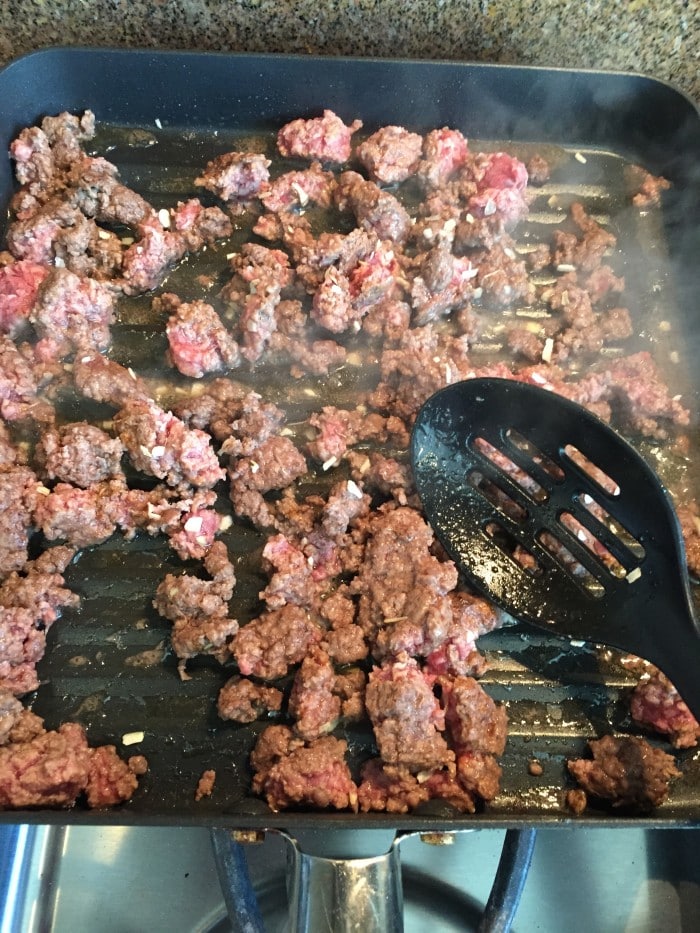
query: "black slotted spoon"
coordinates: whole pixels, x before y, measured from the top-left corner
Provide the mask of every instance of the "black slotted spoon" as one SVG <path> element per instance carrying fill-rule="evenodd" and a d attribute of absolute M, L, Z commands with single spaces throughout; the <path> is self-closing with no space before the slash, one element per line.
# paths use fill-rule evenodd
<path fill-rule="evenodd" d="M 556 634 L 617 648 L 649 660 L 666 674 L 696 717 L 700 720 L 700 629 L 694 616 L 681 529 L 669 496 L 656 474 L 626 440 L 580 405 L 533 385 L 502 379 L 470 379 L 439 390 L 421 408 L 412 432 L 411 454 L 415 483 L 429 522 L 439 540 L 469 581 L 513 617 Z"/>

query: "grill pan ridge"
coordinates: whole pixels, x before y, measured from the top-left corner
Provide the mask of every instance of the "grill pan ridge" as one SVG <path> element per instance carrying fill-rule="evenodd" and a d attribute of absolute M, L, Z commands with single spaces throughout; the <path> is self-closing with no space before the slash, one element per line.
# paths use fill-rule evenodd
<path fill-rule="evenodd" d="M 160 209 L 195 194 L 191 178 L 210 158 L 252 138 L 272 152 L 273 130 L 290 119 L 331 108 L 347 119 L 362 118 L 367 132 L 389 122 L 421 131 L 449 124 L 462 130 L 475 148 L 499 146 L 515 153 L 540 152 L 556 164 L 552 180 L 538 190 L 529 218 L 515 232 L 519 249 L 546 239 L 566 215 L 566 202 L 577 199 L 602 223 L 614 223 L 619 243 L 615 259 L 628 282 L 625 295 L 642 349 L 661 316 L 674 324 L 651 348 L 658 360 L 678 352 L 680 361 L 665 371 L 696 417 L 699 383 L 690 376 L 698 338 L 698 270 L 688 259 L 698 252 L 700 119 L 693 104 L 671 86 L 637 75 L 467 64 L 52 48 L 17 60 L 0 73 L 0 147 L 4 152 L 19 129 L 60 110 L 94 110 L 99 134 L 89 146 L 117 163 L 123 179 Z M 513 624 L 479 641 L 491 665 L 481 681 L 492 697 L 507 704 L 510 724 L 500 795 L 481 813 L 461 816 L 435 801 L 424 810 L 407 816 L 298 812 L 275 814 L 250 794 L 249 751 L 266 721 L 244 726 L 220 721 L 214 697 L 231 672 L 204 658 L 189 663 L 192 681 L 180 682 L 175 657 L 167 651 L 169 626 L 150 605 L 162 576 L 184 568 L 162 540 L 139 535 L 133 543 L 114 537 L 100 547 L 85 550 L 66 573 L 67 584 L 82 596 L 79 609 L 66 611 L 50 633 L 46 656 L 39 666 L 42 685 L 32 706 L 52 728 L 72 719 L 86 726 L 91 744 L 120 744 L 122 734 L 144 729 L 145 739 L 134 751 L 145 753 L 151 767 L 131 802 L 111 811 L 0 811 L 0 822 L 119 824 L 228 825 L 243 828 L 393 828 L 419 830 L 569 824 L 563 801 L 567 758 L 583 755 L 587 739 L 612 731 L 633 731 L 626 695 L 636 682 L 611 652 L 575 645 Z M 149 315 L 149 298 L 123 302 L 110 355 L 148 377 L 171 381 L 174 394 L 188 385 L 162 363 L 166 346 L 162 324 Z M 324 404 L 350 404 L 358 386 L 355 377 L 279 381 L 279 375 L 264 368 L 250 374 L 232 373 L 275 402 L 283 401 L 292 423 Z M 241 622 L 253 614 L 262 580 L 255 558 L 264 537 L 237 524 L 224 536 L 239 579 L 231 609 Z M 700 763 L 691 749 L 678 755 L 683 774 L 664 807 L 634 825 L 692 825 L 700 813 Z M 675 184 L 662 214 L 625 208 L 623 170 L 630 161 L 667 176 Z M 193 276 L 225 267 L 224 254 L 243 242 L 244 231 L 222 247 L 174 271 L 166 289 L 199 298 Z M 372 753 L 369 729 L 351 725 L 341 732 L 358 762 Z M 213 797 L 194 803 L 196 780 L 207 767 L 218 771 Z M 622 818 L 592 806 L 578 821 L 587 825 L 619 823 Z M 0 161 L 0 199 L 6 205 L 13 190 L 9 159 Z M 527 764 L 535 756 L 545 765 L 542 778 L 529 776 Z M 475 354 L 494 352 L 494 343 L 475 348 Z"/>

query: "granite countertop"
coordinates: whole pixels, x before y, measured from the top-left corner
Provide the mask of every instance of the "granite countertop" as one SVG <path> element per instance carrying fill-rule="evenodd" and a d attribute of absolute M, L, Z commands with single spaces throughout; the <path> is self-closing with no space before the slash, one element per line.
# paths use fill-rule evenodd
<path fill-rule="evenodd" d="M 671 82 L 700 101 L 700 4 L 695 0 L 328 0 L 324 3 L 317 0 L 42 0 L 5 0 L 0 11 L 0 64 L 33 49 L 54 45 L 99 45 L 227 51 L 286 52 L 412 58 L 431 58 L 639 71 Z"/>

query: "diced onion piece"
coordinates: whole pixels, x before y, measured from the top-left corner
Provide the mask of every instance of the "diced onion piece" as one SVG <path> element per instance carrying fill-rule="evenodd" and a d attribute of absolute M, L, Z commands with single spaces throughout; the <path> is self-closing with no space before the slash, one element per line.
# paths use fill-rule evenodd
<path fill-rule="evenodd" d="M 122 745 L 128 746 L 142 742 L 145 736 L 144 731 L 132 731 L 134 732 L 125 733 L 122 737 Z"/>

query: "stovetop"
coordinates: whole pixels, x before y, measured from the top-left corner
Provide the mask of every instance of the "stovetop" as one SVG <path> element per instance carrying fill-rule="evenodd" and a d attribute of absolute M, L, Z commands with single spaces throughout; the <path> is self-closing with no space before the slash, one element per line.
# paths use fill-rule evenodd
<path fill-rule="evenodd" d="M 98 930 L 102 933 L 206 933 L 230 930 L 208 833 L 206 829 L 61 827 L 0 827 L 0 898 L 5 900 L 0 921 L 0 933 L 77 933 Z M 631 827 L 614 829 L 547 829 L 539 832 L 533 861 L 513 930 L 543 933 L 686 933 L 697 930 L 700 913 L 700 833 L 696 830 L 644 830 Z M 401 843 L 406 932 L 448 933 L 476 929 L 500 855 L 504 832 L 485 830 L 457 834 L 451 845 L 433 846 L 413 837 Z M 286 842 L 270 832 L 262 842 L 244 847 L 267 929 L 272 933 L 285 929 L 287 917 L 285 877 Z"/>

